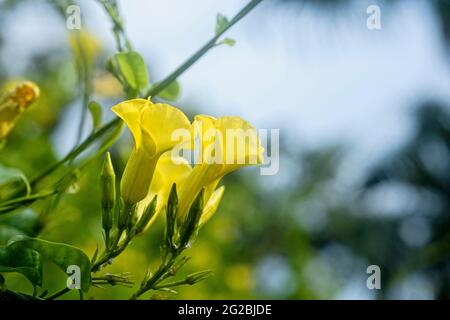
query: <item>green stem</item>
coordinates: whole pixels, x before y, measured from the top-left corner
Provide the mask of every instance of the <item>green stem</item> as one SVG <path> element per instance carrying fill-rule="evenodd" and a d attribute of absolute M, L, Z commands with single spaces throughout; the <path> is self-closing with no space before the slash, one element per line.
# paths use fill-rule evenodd
<path fill-rule="evenodd" d="M 167 262 L 160 265 L 160 266 L 153 276 L 147 281 L 141 284 L 141 286 L 130 298 L 130 300 L 134 300 L 138 299 L 141 295 L 150 290 L 154 289 L 156 284 L 161 280 L 170 268 L 171 268 L 175 261 L 176 256 L 172 256 L 172 258 Z"/>
<path fill-rule="evenodd" d="M 82 66 L 80 66 L 79 77 L 82 78 L 81 85 L 83 92 L 81 116 L 78 128 L 77 139 L 75 145 L 78 145 L 81 141 L 86 120 L 87 116 L 88 105 L 91 93 L 92 88 L 91 87 L 90 74 L 89 70 L 90 66 L 87 65 L 86 60 L 83 55 L 82 61 L 83 59 Z M 80 49 L 82 46 L 81 42 L 78 38 Z"/>
<path fill-rule="evenodd" d="M 158 269 L 148 280 L 144 280 L 141 284 L 140 288 L 130 297 L 130 300 L 134 300 L 138 299 L 141 295 L 150 290 L 156 289 L 158 284 L 159 283 L 174 274 L 168 273 L 175 263 L 177 258 L 179 257 L 184 250 L 184 248 L 179 248 L 170 253 L 170 258 L 165 258 L 163 262 Z"/>
<path fill-rule="evenodd" d="M 103 126 L 84 140 L 84 142 L 74 149 L 62 159 L 54 164 L 36 177 L 30 182 L 30 186 L 34 186 L 44 178 L 53 172 L 66 162 L 71 160 L 75 158 L 84 151 L 91 146 L 91 144 L 101 137 L 110 130 L 117 127 L 121 124 L 121 121 L 118 117 Z"/>
<path fill-rule="evenodd" d="M 154 284 L 153 289 L 157 289 L 173 287 L 183 285 L 188 283 L 185 278 L 181 280 L 172 282 L 158 285 L 155 285 Z"/>
<path fill-rule="evenodd" d="M 52 300 L 56 298 L 65 294 L 71 290 L 72 289 L 70 289 L 66 287 L 58 291 L 52 295 L 45 298 L 45 300 Z"/>
<path fill-rule="evenodd" d="M 99 271 L 102 266 L 111 259 L 116 257 L 122 253 L 126 248 L 131 241 L 134 235 L 129 229 L 127 232 L 128 221 L 133 213 L 134 207 L 130 205 L 125 204 L 121 210 L 119 216 L 118 229 L 117 234 L 113 240 L 110 247 L 106 246 L 104 251 L 100 257 L 92 264 L 91 271 L 94 273 Z M 122 235 L 126 230 L 126 236 L 124 240 L 120 243 L 119 242 Z M 120 222 L 121 219 L 125 219 L 123 223 Z"/>
<path fill-rule="evenodd" d="M 240 20 L 244 17 L 261 2 L 264 0 L 252 0 L 240 11 L 232 19 L 223 29 L 212 38 L 202 47 L 194 53 L 191 57 L 172 73 L 145 94 L 144 98 L 155 95 L 160 92 L 175 80 L 190 67 L 196 62 L 205 54 L 211 49 L 215 47 L 219 38 L 229 29 Z"/>
<path fill-rule="evenodd" d="M 3 202 L 0 207 L 0 214 L 8 212 L 23 205 L 32 203 L 33 202 L 40 199 L 46 198 L 58 192 L 56 191 L 58 190 L 54 190 L 49 192 L 34 194 L 26 197 L 16 198 L 15 199 Z"/>
<path fill-rule="evenodd" d="M 122 44 L 122 38 L 125 43 L 125 48 L 129 51 L 133 51 L 132 45 L 127 36 L 124 29 L 122 20 L 121 19 L 117 5 L 114 1 L 112 4 L 109 0 L 97 0 L 103 7 L 110 17 L 113 24 L 113 31 L 118 51 L 120 52 L 124 51 L 124 47 Z"/>
<path fill-rule="evenodd" d="M 123 252 L 130 242 L 132 238 L 127 235 L 126 239 L 121 244 L 119 247 L 114 248 L 110 250 L 106 250 L 98 260 L 92 265 L 91 272 L 95 273 L 99 271 L 100 271 L 101 266 L 103 265 L 111 259 L 115 258 Z"/>

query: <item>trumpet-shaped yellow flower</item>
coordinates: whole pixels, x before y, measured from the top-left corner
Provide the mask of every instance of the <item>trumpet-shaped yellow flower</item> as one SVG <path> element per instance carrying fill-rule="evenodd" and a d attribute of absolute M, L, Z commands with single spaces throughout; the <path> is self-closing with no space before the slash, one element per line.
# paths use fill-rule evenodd
<path fill-rule="evenodd" d="M 190 131 L 190 138 L 188 142 L 182 144 L 183 148 L 195 149 L 199 148 L 199 161 L 192 167 L 185 159 L 168 152 L 162 156 L 156 166 L 155 174 L 147 197 L 140 203 L 138 212 L 142 213 L 153 198 L 157 194 L 157 210 L 152 222 L 167 203 L 172 184 L 176 183 L 178 192 L 178 221 L 182 222 L 194 200 L 204 187 L 204 207 L 198 225 L 203 226 L 215 213 L 223 196 L 225 188 L 217 186 L 223 176 L 243 166 L 254 165 L 262 163 L 264 150 L 260 143 L 256 130 L 249 123 L 238 117 L 223 117 L 218 119 L 208 116 L 201 115 L 196 117 Z"/>
<path fill-rule="evenodd" d="M 39 96 L 40 91 L 38 86 L 31 82 L 22 82 L 17 85 L 11 90 L 0 98 L 0 140 L 6 137 L 12 129 L 17 121 L 19 117 L 25 109 L 33 103 Z"/>
<path fill-rule="evenodd" d="M 217 119 L 210 116 L 200 115 L 195 118 L 193 125 L 194 137 L 191 147 L 198 141 L 200 150 L 199 160 L 188 177 L 179 189 L 179 201 L 180 217 L 186 215 L 193 201 L 198 193 L 205 187 L 205 197 L 208 199 L 215 196 L 213 194 L 221 178 L 227 174 L 245 166 L 263 164 L 263 155 L 264 149 L 261 145 L 256 129 L 249 123 L 239 117 L 222 117 Z M 205 208 L 209 207 L 207 202 Z"/>
<path fill-rule="evenodd" d="M 167 104 L 153 104 L 151 101 L 143 99 L 135 99 L 120 103 L 111 109 L 127 124 L 134 138 L 135 146 L 128 160 L 121 182 L 121 195 L 124 201 L 129 204 L 136 204 L 147 196 L 158 160 L 163 153 L 170 150 L 180 142 L 172 139 L 173 132 L 178 129 L 190 129 L 190 122 L 183 112 L 176 108 Z"/>

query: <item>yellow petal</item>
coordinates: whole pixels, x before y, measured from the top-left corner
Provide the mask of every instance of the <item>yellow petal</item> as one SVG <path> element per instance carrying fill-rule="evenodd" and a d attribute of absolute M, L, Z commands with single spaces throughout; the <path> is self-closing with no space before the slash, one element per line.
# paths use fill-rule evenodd
<path fill-rule="evenodd" d="M 143 147 L 139 149 L 134 149 L 129 158 L 122 177 L 120 185 L 121 196 L 124 201 L 129 204 L 135 204 L 145 198 L 148 193 L 158 159 L 158 157 L 147 153 Z"/>
<path fill-rule="evenodd" d="M 215 122 L 217 119 L 211 116 L 207 115 L 196 115 L 194 121 L 192 125 L 192 134 L 195 141 L 195 137 L 199 137 L 199 145 L 195 147 L 201 148 L 202 153 L 201 154 L 201 161 L 206 162 L 205 156 L 203 151 L 214 142 L 214 136 L 210 136 L 212 135 L 207 133 L 211 132 L 211 130 L 215 130 Z"/>
<path fill-rule="evenodd" d="M 261 145 L 256 129 L 249 123 L 239 117 L 232 116 L 216 119 L 212 117 L 203 115 L 195 116 L 193 126 L 195 129 L 195 134 L 200 136 L 202 152 L 202 161 L 211 164 L 215 164 L 218 172 L 218 177 L 224 175 L 244 166 L 262 164 L 264 149 Z"/>
<path fill-rule="evenodd" d="M 190 207 L 200 191 L 205 187 L 217 181 L 218 177 L 218 173 L 214 165 L 210 165 L 202 163 L 195 165 L 192 171 L 178 190 L 179 206 L 179 219 L 182 220 L 188 212 Z"/>
<path fill-rule="evenodd" d="M 155 167 L 160 156 L 165 152 L 171 149 L 181 141 L 173 139 L 173 133 L 177 130 L 190 130 L 190 122 L 183 112 L 178 109 L 167 104 L 153 104 L 151 101 L 142 99 L 134 99 L 119 104 L 113 107 L 113 111 L 126 122 L 135 140 L 135 147 L 128 161 L 121 183 L 121 194 L 124 200 L 132 204 L 143 200 L 148 194 Z"/>
<path fill-rule="evenodd" d="M 217 210 L 223 196 L 225 190 L 225 186 L 222 186 L 215 190 L 209 198 L 203 210 L 202 215 L 200 219 L 199 225 L 202 226 L 209 221 L 214 214 Z"/>
<path fill-rule="evenodd" d="M 178 186 L 182 185 L 193 169 L 184 158 L 180 158 L 172 159 L 169 151 L 162 156 L 160 158 L 157 164 L 152 182 L 151 183 L 150 190 L 146 198 L 139 203 L 138 208 L 138 215 L 140 216 L 146 207 L 151 201 L 154 195 L 158 195 L 157 202 L 156 213 L 149 222 L 148 227 L 152 224 L 164 207 L 166 206 L 172 186 L 175 182 Z"/>
<path fill-rule="evenodd" d="M 111 108 L 113 112 L 114 112 L 126 123 L 132 134 L 135 142 L 136 148 L 139 148 L 142 144 L 141 119 L 141 114 L 145 108 L 148 108 L 151 103 L 149 100 L 141 99 L 133 99 L 118 104 Z"/>
<path fill-rule="evenodd" d="M 205 115 L 199 115 L 195 117 L 193 126 L 195 134 L 199 139 L 193 138 L 200 141 L 201 154 L 200 163 L 196 164 L 191 173 L 179 190 L 179 204 L 180 220 L 187 213 L 193 201 L 202 188 L 206 188 L 206 193 L 210 196 L 220 180 L 223 176 L 244 166 L 260 164 L 263 160 L 262 155 L 264 150 L 260 143 L 256 129 L 248 122 L 238 117 L 222 117 L 218 119 Z"/>
<path fill-rule="evenodd" d="M 146 132 L 150 136 L 151 136 L 156 145 L 157 153 L 161 154 L 173 148 L 173 147 L 181 142 L 174 139 L 173 134 L 178 130 L 189 130 L 191 126 L 190 121 L 182 111 L 170 105 L 158 103 L 159 104 L 151 104 L 149 108 L 145 108 L 142 114 L 141 123 L 142 130 Z"/>
<path fill-rule="evenodd" d="M 221 117 L 216 122 L 216 128 L 221 132 L 223 137 L 224 149 L 223 153 L 225 157 L 223 162 L 227 165 L 222 169 L 227 173 L 233 171 L 240 167 L 247 165 L 255 165 L 263 163 L 263 156 L 264 148 L 261 146 L 257 131 L 250 123 L 238 117 Z"/>

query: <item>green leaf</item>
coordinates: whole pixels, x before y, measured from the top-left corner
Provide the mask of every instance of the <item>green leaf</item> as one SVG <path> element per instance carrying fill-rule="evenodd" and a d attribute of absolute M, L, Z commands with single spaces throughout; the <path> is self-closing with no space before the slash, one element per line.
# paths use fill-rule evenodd
<path fill-rule="evenodd" d="M 236 43 L 237 42 L 233 39 L 229 38 L 227 38 L 223 39 L 220 43 L 221 44 L 230 46 L 234 46 Z"/>
<path fill-rule="evenodd" d="M 34 250 L 28 248 L 24 248 L 8 246 L 0 247 L 0 272 L 14 272 L 22 274 L 35 286 L 42 286 L 42 262 L 38 253 Z"/>
<path fill-rule="evenodd" d="M 81 288 L 84 292 L 88 291 L 91 283 L 91 278 L 90 261 L 88 257 L 84 252 L 77 248 L 66 244 L 51 242 L 35 238 L 21 237 L 17 237 L 17 240 L 12 240 L 8 246 L 12 248 L 32 249 L 38 252 L 42 256 L 52 261 L 56 265 L 65 273 L 66 273 L 68 266 L 75 265 L 79 267 L 81 271 Z"/>
<path fill-rule="evenodd" d="M 228 18 L 223 15 L 219 13 L 218 13 L 216 18 L 216 22 L 215 31 L 216 35 L 220 33 L 229 25 L 229 21 Z"/>
<path fill-rule="evenodd" d="M 37 213 L 33 210 L 27 207 L 26 209 L 16 212 L 0 216 L 0 244 L 6 244 L 13 236 L 22 235 L 35 236 L 41 228 L 41 222 Z"/>
<path fill-rule="evenodd" d="M 6 245 L 10 239 L 16 236 L 21 235 L 27 235 L 24 231 L 12 226 L 6 225 L 0 225 L 0 245 Z"/>
<path fill-rule="evenodd" d="M 131 88 L 135 90 L 140 91 L 144 89 L 148 86 L 149 81 L 149 77 L 148 73 L 147 68 L 143 59 L 138 52 L 126 52 L 124 53 L 119 53 L 115 55 L 116 60 L 118 64 L 120 71 L 123 76 L 125 80 Z"/>
<path fill-rule="evenodd" d="M 30 194 L 31 189 L 28 181 L 24 174 L 18 169 L 14 168 L 10 168 L 0 165 L 0 186 L 5 186 L 11 183 L 20 182 L 24 184 L 26 188 L 27 192 L 27 195 Z"/>
<path fill-rule="evenodd" d="M 164 89 L 158 94 L 158 98 L 159 97 L 165 100 L 174 101 L 179 97 L 180 93 L 180 86 L 178 82 L 178 81 L 175 80 L 172 82 Z"/>
<path fill-rule="evenodd" d="M 111 57 L 107 59 L 105 67 L 107 71 L 108 71 L 112 74 L 116 76 L 117 76 L 117 70 L 118 66 L 117 65 L 117 60 L 116 62 L 115 57 Z"/>
<path fill-rule="evenodd" d="M 95 131 L 101 126 L 102 118 L 102 107 L 97 103 L 93 101 L 89 103 L 88 108 L 92 118 L 93 130 Z"/>

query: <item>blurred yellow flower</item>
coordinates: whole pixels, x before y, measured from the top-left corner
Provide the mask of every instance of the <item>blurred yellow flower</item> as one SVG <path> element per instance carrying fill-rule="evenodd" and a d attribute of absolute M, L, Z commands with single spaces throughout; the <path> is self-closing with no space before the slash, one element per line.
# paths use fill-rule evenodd
<path fill-rule="evenodd" d="M 69 44 L 73 52 L 76 62 L 78 66 L 84 66 L 84 68 L 90 68 L 94 63 L 96 58 L 99 54 L 101 50 L 101 45 L 97 38 L 94 37 L 89 31 L 83 30 L 76 30 L 69 32 L 68 37 Z"/>
<path fill-rule="evenodd" d="M 176 108 L 167 104 L 163 104 L 159 103 L 155 104 L 148 100 L 142 99 L 134 99 L 117 104 L 112 109 L 128 126 L 134 138 L 135 146 L 128 160 L 121 182 L 121 195 L 124 201 L 129 204 L 136 204 L 147 196 L 158 160 L 163 153 L 171 149 L 180 142 L 172 140 L 172 133 L 178 129 L 184 129 L 188 130 L 190 127 L 190 122 L 183 112 Z"/>
<path fill-rule="evenodd" d="M 123 89 L 121 84 L 112 74 L 104 72 L 106 73 L 97 73 L 93 80 L 93 93 L 100 96 L 104 98 L 114 98 L 118 97 L 123 94 Z"/>
<path fill-rule="evenodd" d="M 38 86 L 31 82 L 20 82 L 12 90 L 0 96 L 0 140 L 6 137 L 12 129 L 23 111 L 35 101 L 39 97 L 40 91 Z"/>

